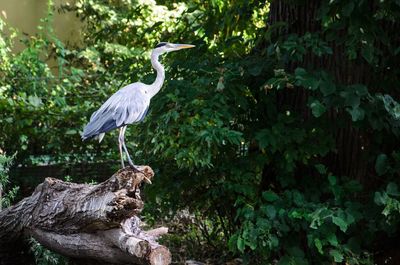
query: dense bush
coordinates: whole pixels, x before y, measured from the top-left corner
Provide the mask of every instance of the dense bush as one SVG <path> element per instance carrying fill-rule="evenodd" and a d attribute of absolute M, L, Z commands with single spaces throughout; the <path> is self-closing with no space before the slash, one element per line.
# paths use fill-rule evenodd
<path fill-rule="evenodd" d="M 229 255 L 241 256 L 246 262 L 264 264 L 275 261 L 281 264 L 328 264 L 332 262 L 354 264 L 371 264 L 379 258 L 378 253 L 388 248 L 398 237 L 398 218 L 400 207 L 398 186 L 400 106 L 398 100 L 399 68 L 399 41 L 397 33 L 400 7 L 396 1 L 375 1 L 371 4 L 363 1 L 275 1 L 270 4 L 260 1 L 193 1 L 188 4 L 172 1 L 106 1 L 77 0 L 75 4 L 64 6 L 63 11 L 76 13 L 85 23 L 84 47 L 65 47 L 46 26 L 42 34 L 26 41 L 27 48 L 13 57 L 10 52 L 11 40 L 3 38 L 1 42 L 1 87 L 0 98 L 2 138 L 0 143 L 9 152 L 18 151 L 18 160 L 28 164 L 28 157 L 58 153 L 54 160 L 72 159 L 76 160 L 118 158 L 114 138 L 107 136 L 103 145 L 81 143 L 79 133 L 88 116 L 106 97 L 126 83 L 139 80 L 151 83 L 154 77 L 148 59 L 150 49 L 159 41 L 181 42 L 197 44 L 195 50 L 169 54 L 164 60 L 167 70 L 167 81 L 162 91 L 153 100 L 149 114 L 144 123 L 130 128 L 128 138 L 137 161 L 149 163 L 158 171 L 155 184 L 147 190 L 149 203 L 148 214 L 155 216 L 166 215 L 171 211 L 186 208 L 200 217 L 205 241 L 221 251 L 231 250 Z M 56 75 L 45 62 L 48 57 L 56 58 L 58 67 Z"/>
<path fill-rule="evenodd" d="M 9 171 L 11 166 L 13 157 L 9 157 L 1 153 L 0 154 L 0 210 L 11 205 L 11 203 L 15 198 L 19 188 L 17 187 L 10 187 Z"/>

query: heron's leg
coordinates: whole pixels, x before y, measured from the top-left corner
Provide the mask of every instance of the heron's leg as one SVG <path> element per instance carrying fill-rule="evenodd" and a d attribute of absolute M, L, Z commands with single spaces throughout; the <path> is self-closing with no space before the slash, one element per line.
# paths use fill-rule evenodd
<path fill-rule="evenodd" d="M 122 145 L 125 152 L 126 153 L 129 165 L 135 169 L 138 170 L 138 169 L 134 164 L 131 159 L 129 153 L 125 144 L 125 133 L 127 126 L 123 126 L 122 128 L 121 126 L 122 132 Z"/>
<path fill-rule="evenodd" d="M 122 131 L 123 133 L 122 127 L 121 129 L 120 127 L 119 132 L 118 142 L 120 155 L 122 168 L 126 167 L 125 166 L 124 163 L 123 152 L 122 148 L 123 136 Z"/>
<path fill-rule="evenodd" d="M 151 180 L 147 177 L 145 173 L 142 171 L 135 165 L 134 164 L 131 159 L 129 153 L 125 144 L 125 132 L 127 127 L 126 125 L 122 127 L 120 133 L 122 137 L 121 138 L 122 146 L 127 156 L 128 162 L 131 167 L 136 171 L 138 172 L 142 172 L 144 175 L 144 179 L 148 184 L 152 184 Z M 137 191 L 137 187 L 135 187 L 134 193 L 135 195 Z M 139 197 L 140 199 L 140 196 Z"/>

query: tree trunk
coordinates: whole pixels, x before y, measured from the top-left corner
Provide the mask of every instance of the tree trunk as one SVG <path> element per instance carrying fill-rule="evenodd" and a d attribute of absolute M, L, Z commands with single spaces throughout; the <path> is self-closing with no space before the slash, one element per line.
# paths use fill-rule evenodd
<path fill-rule="evenodd" d="M 366 158 L 368 155 L 368 137 L 367 133 L 356 128 L 354 128 L 350 122 L 344 126 L 336 125 L 337 116 L 345 114 L 330 111 L 331 119 L 336 128 L 335 133 L 337 153 L 330 153 L 325 162 L 328 167 L 335 175 L 345 175 L 358 180 L 364 184 L 368 174 L 372 171 L 370 163 Z M 329 73 L 335 78 L 335 82 L 342 85 L 361 84 L 369 85 L 371 81 L 370 66 L 362 60 L 356 60 L 350 61 L 345 51 L 347 47 L 342 43 L 336 43 L 335 41 L 330 42 L 333 52 L 333 56 L 323 56 L 319 57 L 311 53 L 307 53 L 300 64 L 291 62 L 287 67 L 289 71 L 293 72 L 297 67 L 301 67 L 311 71 L 319 69 L 323 69 Z M 293 2 L 284 0 L 276 0 L 271 2 L 269 22 L 272 25 L 277 22 L 286 22 L 288 26 L 276 33 L 280 36 L 286 36 L 290 34 L 295 34 L 301 36 L 308 32 L 313 33 L 321 33 L 321 21 L 317 19 L 321 1 L 315 0 Z M 307 106 L 307 102 L 309 95 L 309 91 L 300 87 L 294 91 L 290 89 L 285 90 L 278 93 L 278 100 L 281 105 L 291 105 L 296 112 L 302 113 L 306 121 L 310 115 L 310 111 Z M 346 29 L 343 29 L 340 34 L 345 34 Z"/>
<path fill-rule="evenodd" d="M 95 185 L 70 183 L 47 177 L 44 182 L 37 187 L 32 195 L 24 199 L 17 204 L 0 212 L 0 264 L 22 264 L 23 249 L 15 249 L 25 238 L 32 237 L 48 249 L 68 257 L 89 262 L 94 261 L 109 264 L 168 264 L 172 261 L 169 250 L 156 242 L 157 237 L 168 232 L 166 228 L 160 228 L 148 231 L 141 230 L 138 215 L 143 208 L 143 202 L 140 197 L 140 191 L 138 187 L 142 181 L 150 182 L 154 174 L 150 167 L 144 165 L 138 173 L 128 167 L 120 170 L 105 182 Z"/>
<path fill-rule="evenodd" d="M 2 201 L 3 197 L 2 190 L 3 192 L 2 184 L 0 184 L 0 212 L 2 209 L 3 199 Z"/>

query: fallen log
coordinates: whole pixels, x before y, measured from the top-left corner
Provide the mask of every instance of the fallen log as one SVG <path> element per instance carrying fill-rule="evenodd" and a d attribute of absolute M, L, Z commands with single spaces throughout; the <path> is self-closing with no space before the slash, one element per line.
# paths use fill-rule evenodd
<path fill-rule="evenodd" d="M 142 210 L 144 204 L 140 197 L 139 185 L 144 181 L 149 183 L 155 174 L 149 166 L 142 166 L 139 173 L 128 167 L 120 170 L 105 182 L 96 185 L 71 183 L 47 177 L 44 182 L 37 187 L 31 196 L 0 212 L 0 264 L 22 264 L 25 249 L 21 247 L 26 238 L 32 237 L 47 248 L 75 260 L 96 261 L 96 264 L 147 264 L 158 265 L 171 264 L 171 255 L 168 249 L 155 241 L 158 237 L 168 232 L 167 228 L 157 228 L 146 232 L 141 229 L 138 215 Z"/>

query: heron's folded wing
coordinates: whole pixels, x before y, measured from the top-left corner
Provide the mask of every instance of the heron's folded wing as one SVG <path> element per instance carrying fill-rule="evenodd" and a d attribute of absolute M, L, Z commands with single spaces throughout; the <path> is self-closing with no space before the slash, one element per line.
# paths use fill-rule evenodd
<path fill-rule="evenodd" d="M 123 125 L 130 124 L 141 121 L 144 115 L 147 111 L 149 104 L 149 97 L 145 94 L 141 93 L 140 89 L 130 89 L 132 90 L 127 89 L 126 95 L 119 102 L 115 108 L 113 116 L 115 120 L 118 127 Z"/>
<path fill-rule="evenodd" d="M 118 91 L 113 95 L 95 112 L 92 115 L 89 122 L 84 129 L 84 132 L 82 138 L 86 139 L 102 133 L 104 133 L 127 124 L 137 122 L 142 120 L 147 112 L 149 100 L 140 90 L 134 87 L 127 86 Z"/>

